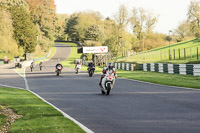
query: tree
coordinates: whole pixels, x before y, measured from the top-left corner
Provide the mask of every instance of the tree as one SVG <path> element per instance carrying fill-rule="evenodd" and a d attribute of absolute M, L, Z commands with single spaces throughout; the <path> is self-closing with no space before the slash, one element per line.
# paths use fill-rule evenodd
<path fill-rule="evenodd" d="M 118 35 L 119 40 L 118 38 L 118 43 L 120 46 L 120 38 L 124 38 L 122 37 L 122 33 L 127 25 L 129 21 L 129 16 L 127 7 L 124 5 L 120 5 L 118 12 L 115 14 L 114 13 L 114 18 L 118 25 L 118 29 L 119 37 Z"/>
<path fill-rule="evenodd" d="M 72 14 L 70 17 L 66 26 L 65 32 L 66 32 L 71 40 L 80 41 L 84 42 L 85 37 L 85 33 L 91 25 L 98 25 L 101 30 L 102 21 L 101 20 L 101 15 L 97 12 L 80 12 L 77 14 Z"/>
<path fill-rule="evenodd" d="M 13 38 L 13 27 L 12 22 L 13 24 L 12 18 L 10 13 L 5 7 L 1 6 L 0 7 L 0 26 L 1 24 L 0 29 L 0 53 L 9 53 L 15 55 L 15 56 L 23 54 L 20 47 L 19 49 L 17 43 Z"/>
<path fill-rule="evenodd" d="M 188 20 L 189 20 L 191 24 L 191 28 L 190 28 L 192 33 L 197 36 L 200 36 L 200 14 L 199 16 L 200 12 L 200 2 L 196 0 L 192 0 L 191 2 L 190 0 L 190 3 L 188 11 Z"/>
<path fill-rule="evenodd" d="M 92 26 L 88 27 L 87 31 L 85 33 L 85 39 L 88 40 L 99 41 L 103 40 L 103 34 L 98 25 L 90 25 Z"/>
<path fill-rule="evenodd" d="M 178 42 L 179 42 L 183 40 L 185 40 L 183 39 L 187 36 L 192 36 L 192 34 L 190 32 L 190 22 L 186 20 L 187 21 L 182 21 L 179 25 L 175 30 L 175 33 L 177 37 L 176 37 Z"/>
<path fill-rule="evenodd" d="M 30 19 L 30 15 L 26 10 L 26 9 L 21 6 L 15 7 L 17 6 L 12 6 L 10 9 L 12 16 L 14 31 L 14 37 L 17 42 L 19 45 L 20 46 L 24 48 L 24 52 L 26 53 L 26 52 L 30 53 L 35 51 L 36 43 L 37 36 L 35 27 L 33 23 L 32 23 Z"/>
<path fill-rule="evenodd" d="M 106 18 L 104 21 L 104 28 L 105 42 L 103 44 L 104 46 L 108 46 L 109 52 L 111 52 L 114 56 L 118 56 L 121 51 L 119 50 L 122 50 L 118 47 L 120 47 L 118 44 L 118 36 L 119 38 L 118 34 L 119 36 L 118 31 L 118 26 L 115 22 L 115 21 L 109 18 Z"/>
<path fill-rule="evenodd" d="M 38 27 L 37 30 L 38 35 L 39 39 L 38 41 L 41 46 L 42 47 L 44 51 L 48 51 L 49 49 L 53 44 L 58 31 L 57 29 L 58 25 L 58 21 L 56 14 L 56 7 L 54 1 L 55 0 L 26 0 L 29 6 L 31 18 L 32 22 Z"/>
<path fill-rule="evenodd" d="M 78 16 L 74 14 L 74 15 L 71 16 L 68 21 L 66 27 L 65 31 L 71 39 L 71 40 L 76 41 L 80 40 L 79 39 L 79 36 L 77 27 L 78 23 Z"/>
<path fill-rule="evenodd" d="M 132 12 L 130 20 L 131 26 L 133 30 L 133 34 L 134 33 L 136 34 L 138 39 L 141 40 L 142 40 L 142 32 L 145 33 L 151 33 L 157 21 L 157 17 L 155 16 L 150 12 L 148 12 L 142 8 L 134 8 L 133 7 Z"/>

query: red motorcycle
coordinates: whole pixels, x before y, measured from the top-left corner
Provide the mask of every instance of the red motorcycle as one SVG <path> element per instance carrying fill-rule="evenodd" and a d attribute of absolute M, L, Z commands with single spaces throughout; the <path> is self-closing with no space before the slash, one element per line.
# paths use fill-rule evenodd
<path fill-rule="evenodd" d="M 62 66 L 61 65 L 57 65 L 56 68 L 56 73 L 58 77 L 60 75 L 62 70 Z"/>

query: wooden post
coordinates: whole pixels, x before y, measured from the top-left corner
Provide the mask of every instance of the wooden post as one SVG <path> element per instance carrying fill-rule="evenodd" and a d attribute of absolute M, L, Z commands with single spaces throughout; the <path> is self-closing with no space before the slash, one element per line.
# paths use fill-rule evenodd
<path fill-rule="evenodd" d="M 174 50 L 174 61 L 175 59 L 175 48 Z"/>
<path fill-rule="evenodd" d="M 170 49 L 169 50 L 169 60 L 171 60 L 171 56 Z"/>
<path fill-rule="evenodd" d="M 186 61 L 186 49 L 184 47 L 184 58 Z"/>
<path fill-rule="evenodd" d="M 180 48 L 179 50 L 179 61 L 180 59 Z"/>
<path fill-rule="evenodd" d="M 197 49 L 197 60 L 199 60 L 198 50 L 198 46 Z"/>

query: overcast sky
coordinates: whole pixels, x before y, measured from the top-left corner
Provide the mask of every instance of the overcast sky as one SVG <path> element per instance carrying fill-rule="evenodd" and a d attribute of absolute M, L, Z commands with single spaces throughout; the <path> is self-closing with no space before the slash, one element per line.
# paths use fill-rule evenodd
<path fill-rule="evenodd" d="M 134 7 L 138 8 L 141 7 L 147 10 L 151 10 L 155 15 L 159 15 L 158 22 L 155 27 L 155 31 L 162 33 L 168 34 L 168 31 L 173 29 L 176 28 L 181 21 L 187 18 L 187 13 L 188 7 L 190 3 L 190 0 L 55 0 L 55 3 L 57 7 L 57 13 L 62 14 L 71 14 L 76 12 L 88 10 L 99 11 L 105 18 L 109 16 L 109 17 L 113 18 L 113 15 L 118 9 L 121 4 L 125 4 L 130 10 Z"/>

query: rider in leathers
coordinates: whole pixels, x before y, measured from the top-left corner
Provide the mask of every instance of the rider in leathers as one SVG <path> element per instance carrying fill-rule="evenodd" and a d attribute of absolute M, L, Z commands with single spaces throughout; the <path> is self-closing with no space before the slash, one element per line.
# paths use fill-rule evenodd
<path fill-rule="evenodd" d="M 102 71 L 101 76 L 100 82 L 99 85 L 100 86 L 102 87 L 101 83 L 103 78 L 104 78 L 106 73 L 108 72 L 106 71 L 112 71 L 112 74 L 113 72 L 116 79 L 117 77 L 117 75 L 114 67 L 112 63 L 109 63 L 108 66 L 105 66 Z"/>

